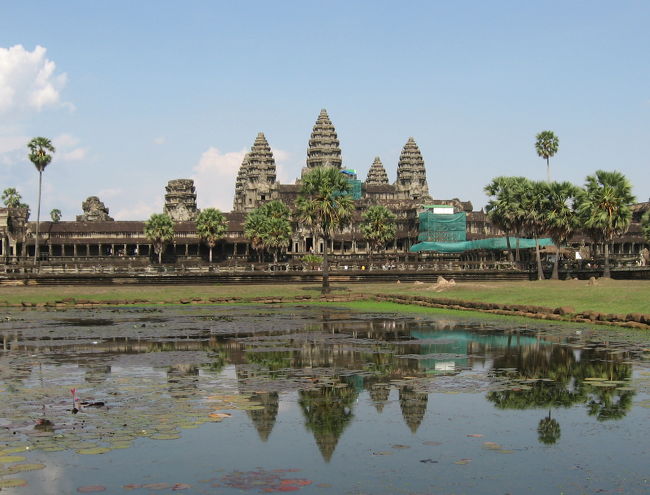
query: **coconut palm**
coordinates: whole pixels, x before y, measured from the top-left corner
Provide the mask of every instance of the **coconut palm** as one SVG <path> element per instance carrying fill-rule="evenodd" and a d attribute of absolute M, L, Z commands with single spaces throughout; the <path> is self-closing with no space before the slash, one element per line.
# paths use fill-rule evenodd
<path fill-rule="evenodd" d="M 372 269 L 372 254 L 385 247 L 387 243 L 395 239 L 396 235 L 396 215 L 383 205 L 373 205 L 368 208 L 362 217 L 362 223 L 360 228 L 370 248 L 370 266 Z"/>
<path fill-rule="evenodd" d="M 538 155 L 547 161 L 547 181 L 551 183 L 550 166 L 550 157 L 554 156 L 557 153 L 559 145 L 559 138 L 551 131 L 546 130 L 541 132 L 536 135 L 536 139 L 535 148 Z"/>
<path fill-rule="evenodd" d="M 37 217 L 35 237 L 35 261 L 38 260 L 39 254 L 39 237 L 40 215 L 40 210 L 42 186 L 42 174 L 46 167 L 52 161 L 52 154 L 56 151 L 49 138 L 42 137 L 34 137 L 27 145 L 30 151 L 28 156 L 31 161 L 39 172 L 39 189 L 38 196 Z"/>
<path fill-rule="evenodd" d="M 549 194 L 546 203 L 545 220 L 547 231 L 556 247 L 556 257 L 553 265 L 553 269 L 551 279 L 556 280 L 559 278 L 558 269 L 560 254 L 560 247 L 565 244 L 574 232 L 577 227 L 577 221 L 574 208 L 575 197 L 578 193 L 578 188 L 569 182 L 554 182 L 549 184 L 548 189 Z"/>
<path fill-rule="evenodd" d="M 631 204 L 636 200 L 631 191 L 631 184 L 623 174 L 617 171 L 605 171 L 600 170 L 586 178 L 585 187 L 579 194 L 577 198 L 577 210 L 580 224 L 592 237 L 594 241 L 603 243 L 605 262 L 603 277 L 607 278 L 611 277 L 609 254 L 609 245 L 615 236 L 623 235 L 628 229 L 632 218 Z"/>
<path fill-rule="evenodd" d="M 296 202 L 296 213 L 298 220 L 308 226 L 311 230 L 315 241 L 317 237 L 322 238 L 324 243 L 322 271 L 322 294 L 330 293 L 328 255 L 331 242 L 335 233 L 349 224 L 354 208 L 354 203 L 350 195 L 351 185 L 338 168 L 327 166 L 317 167 L 306 173 L 302 180 L 302 185 L 299 197 Z"/>
<path fill-rule="evenodd" d="M 217 242 L 219 240 L 223 238 L 227 230 L 227 222 L 225 217 L 220 210 L 213 208 L 206 208 L 200 212 L 197 218 L 196 223 L 197 234 L 209 246 L 209 262 L 212 263 L 213 253 L 213 249 Z"/>
<path fill-rule="evenodd" d="M 167 243 L 171 241 L 174 237 L 174 227 L 171 218 L 165 214 L 152 214 L 148 221 L 145 222 L 144 233 L 146 238 L 151 241 L 155 252 L 158 256 L 158 264 L 162 263 L 162 254 Z"/>

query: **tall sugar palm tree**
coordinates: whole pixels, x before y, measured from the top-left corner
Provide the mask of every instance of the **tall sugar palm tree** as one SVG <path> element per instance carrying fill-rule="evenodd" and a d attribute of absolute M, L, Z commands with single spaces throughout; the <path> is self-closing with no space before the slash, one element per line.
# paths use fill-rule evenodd
<path fill-rule="evenodd" d="M 165 214 L 152 214 L 148 221 L 145 222 L 144 231 L 145 237 L 151 241 L 154 248 L 154 252 L 158 255 L 158 264 L 162 263 L 162 254 L 165 248 L 166 244 L 172 240 L 174 236 L 174 231 L 173 222 L 169 216 Z"/>
<path fill-rule="evenodd" d="M 362 223 L 360 228 L 370 248 L 370 261 L 369 265 L 372 269 L 372 254 L 385 247 L 387 243 L 395 239 L 396 235 L 396 215 L 383 205 L 373 205 L 368 208 L 362 217 Z"/>
<path fill-rule="evenodd" d="M 551 131 L 546 130 L 541 132 L 536 135 L 536 139 L 535 148 L 538 155 L 547 161 L 547 181 L 551 183 L 550 166 L 550 157 L 553 157 L 557 153 L 559 145 L 559 138 Z"/>
<path fill-rule="evenodd" d="M 220 210 L 213 208 L 206 208 L 201 211 L 197 217 L 196 224 L 197 233 L 202 240 L 209 246 L 209 262 L 212 263 L 213 253 L 213 249 L 219 239 L 223 238 L 227 229 L 227 222 L 225 217 Z"/>
<path fill-rule="evenodd" d="M 547 230 L 556 247 L 556 256 L 553 267 L 551 279 L 556 280 L 559 278 L 558 269 L 560 254 L 560 249 L 572 235 L 577 227 L 577 220 L 574 208 L 575 199 L 578 192 L 578 188 L 569 182 L 551 182 L 548 188 L 548 200 L 546 204 L 545 217 L 545 221 L 547 225 Z"/>
<path fill-rule="evenodd" d="M 50 140 L 44 137 L 35 137 L 26 145 L 29 149 L 29 159 L 34 165 L 39 173 L 39 187 L 38 196 L 37 217 L 35 237 L 35 255 L 34 260 L 37 261 L 39 257 L 39 238 L 40 216 L 40 212 L 42 185 L 42 174 L 45 169 L 52 159 L 52 154 L 56 151 Z"/>
<path fill-rule="evenodd" d="M 322 294 L 330 293 L 329 274 L 329 263 L 328 256 L 331 242 L 335 233 L 350 223 L 354 208 L 354 203 L 350 195 L 351 185 L 338 168 L 327 166 L 317 167 L 306 173 L 302 180 L 302 185 L 299 197 L 296 203 L 296 214 L 298 219 L 310 228 L 315 240 L 319 237 L 323 239 L 324 244 L 322 270 Z"/>
<path fill-rule="evenodd" d="M 631 204 L 636 200 L 631 191 L 631 184 L 623 174 L 617 171 L 608 171 L 598 170 L 595 174 L 587 177 L 584 188 L 577 197 L 577 210 L 580 224 L 595 240 L 604 244 L 604 251 L 605 263 L 603 277 L 607 278 L 611 277 L 609 254 L 609 245 L 615 236 L 622 235 L 628 230 L 632 216 Z"/>

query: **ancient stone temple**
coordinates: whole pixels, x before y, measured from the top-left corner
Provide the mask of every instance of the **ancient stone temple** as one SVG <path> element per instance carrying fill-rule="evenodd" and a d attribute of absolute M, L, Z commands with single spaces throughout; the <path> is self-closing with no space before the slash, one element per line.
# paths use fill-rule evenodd
<path fill-rule="evenodd" d="M 325 109 L 322 109 L 313 128 L 309 142 L 307 153 L 307 166 L 303 170 L 302 175 L 312 168 L 320 166 L 328 165 L 341 168 L 342 164 L 340 145 L 335 129 Z"/>
<path fill-rule="evenodd" d="M 196 203 L 196 194 L 193 180 L 189 179 L 177 179 L 169 181 L 166 188 L 164 212 L 175 222 L 194 221 L 198 215 L 198 211 Z"/>
<path fill-rule="evenodd" d="M 94 222 L 113 221 L 114 219 L 109 216 L 109 210 L 97 196 L 89 196 L 82 204 L 83 214 L 76 217 L 77 221 L 82 222 Z"/>
<path fill-rule="evenodd" d="M 250 152 L 246 154 L 238 173 L 235 189 L 234 211 L 243 212 L 251 211 L 266 202 L 276 197 L 277 184 L 276 179 L 276 166 L 272 151 L 263 133 L 259 132 L 256 138 Z"/>
<path fill-rule="evenodd" d="M 380 185 L 389 183 L 388 176 L 384 167 L 379 157 L 375 157 L 374 161 L 368 173 L 366 181 L 366 185 Z"/>
<path fill-rule="evenodd" d="M 413 138 L 409 137 L 401 152 L 397 169 L 397 180 L 395 184 L 398 191 L 404 199 L 427 200 L 431 199 L 428 188 L 424 161 L 418 146 Z"/>

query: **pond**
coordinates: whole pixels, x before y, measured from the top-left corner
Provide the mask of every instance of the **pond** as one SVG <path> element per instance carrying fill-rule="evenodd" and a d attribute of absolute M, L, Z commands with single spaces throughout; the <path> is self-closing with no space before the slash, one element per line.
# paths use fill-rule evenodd
<path fill-rule="evenodd" d="M 650 490 L 650 336 L 643 333 L 590 327 L 462 318 L 446 315 L 362 313 L 343 308 L 320 307 L 186 306 L 157 308 L 78 309 L 62 311 L 8 311 L 2 312 L 0 364 L 0 490 L 15 494 L 118 493 L 170 493 L 223 494 L 295 492 L 318 494 L 602 493 L 607 492 L 646 493 Z"/>

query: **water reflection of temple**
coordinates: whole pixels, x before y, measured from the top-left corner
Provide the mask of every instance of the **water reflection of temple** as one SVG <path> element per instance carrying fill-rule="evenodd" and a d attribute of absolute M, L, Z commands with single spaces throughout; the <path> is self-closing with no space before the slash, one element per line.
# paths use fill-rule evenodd
<path fill-rule="evenodd" d="M 616 419 L 624 416 L 631 407 L 634 392 L 621 387 L 594 385 L 594 379 L 623 382 L 632 376 L 627 353 L 591 345 L 578 351 L 569 345 L 559 345 L 523 331 L 496 331 L 479 323 L 461 327 L 454 321 L 417 321 L 410 318 L 356 319 L 346 312 L 324 312 L 321 321 L 298 330 L 240 331 L 233 335 L 213 334 L 209 330 L 184 338 L 163 340 L 121 337 L 95 343 L 83 338 L 64 346 L 45 340 L 30 343 L 15 332 L 3 333 L 5 356 L 28 354 L 56 363 L 69 363 L 69 353 L 74 353 L 74 360 L 89 385 L 100 387 L 110 380 L 114 361 L 126 356 L 161 355 L 171 351 L 179 357 L 183 351 L 199 351 L 203 357 L 200 362 L 179 362 L 161 367 L 165 388 L 171 399 L 181 401 L 201 396 L 201 373 L 208 372 L 218 376 L 226 366 L 233 371 L 239 393 L 250 396 L 260 406 L 246 412 L 262 441 L 267 441 L 277 421 L 283 391 L 298 391 L 298 401 L 307 429 L 311 432 L 324 459 L 331 459 L 341 436 L 353 419 L 355 402 L 365 392 L 379 414 L 383 413 L 392 389 L 397 391 L 402 418 L 411 432 L 415 433 L 425 420 L 428 404 L 427 382 L 434 384 L 438 375 L 453 375 L 469 370 L 490 371 L 496 381 L 504 378 L 531 381 L 522 387 L 507 387 L 487 393 L 487 399 L 498 408 L 543 408 L 545 417 L 538 427 L 541 441 L 548 442 L 559 439 L 560 426 L 551 413 L 554 408 L 584 405 L 586 412 L 599 420 Z M 1 377 L 5 382 L 26 380 L 32 372 L 31 361 L 21 361 L 8 375 L 3 367 Z"/>

